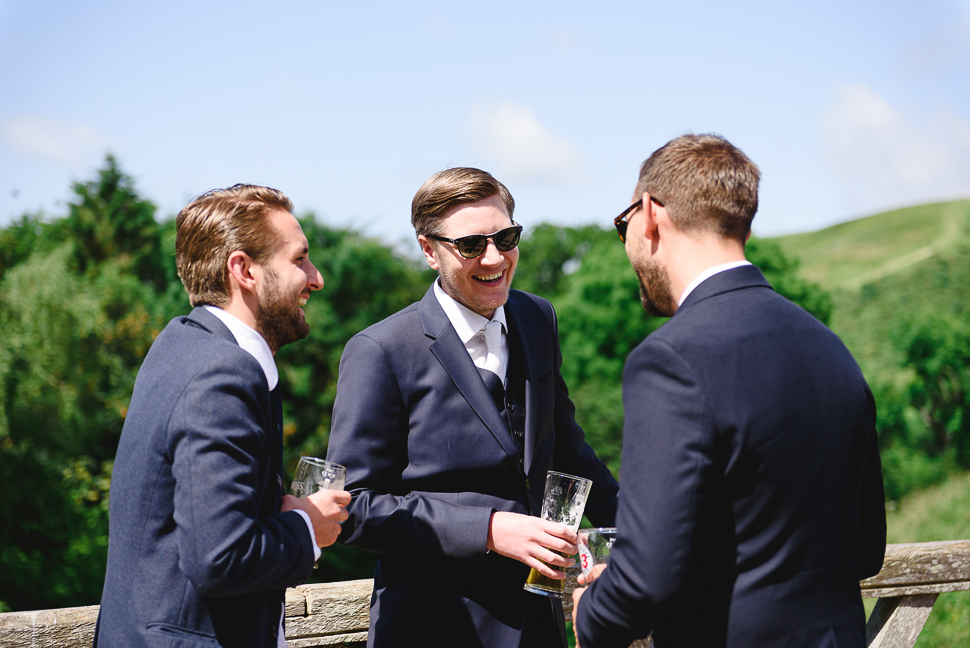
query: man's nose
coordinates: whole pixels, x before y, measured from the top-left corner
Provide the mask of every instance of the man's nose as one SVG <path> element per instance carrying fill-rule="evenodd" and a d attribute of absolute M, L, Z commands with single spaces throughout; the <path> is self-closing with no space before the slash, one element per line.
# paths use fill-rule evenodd
<path fill-rule="evenodd" d="M 485 265 L 496 265 L 502 262 L 503 258 L 504 258 L 502 254 L 498 249 L 492 239 L 487 239 L 486 245 L 486 249 L 480 257 L 480 262 Z"/>
<path fill-rule="evenodd" d="M 309 263 L 310 267 L 307 276 L 307 284 L 311 291 L 322 289 L 324 286 L 324 280 L 321 273 L 318 270 L 310 261 Z"/>

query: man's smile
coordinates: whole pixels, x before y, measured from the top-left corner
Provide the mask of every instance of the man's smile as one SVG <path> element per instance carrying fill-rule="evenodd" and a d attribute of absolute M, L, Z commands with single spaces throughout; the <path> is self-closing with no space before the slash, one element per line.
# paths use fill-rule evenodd
<path fill-rule="evenodd" d="M 475 275 L 474 279 L 482 283 L 493 284 L 500 282 L 504 275 L 504 269 L 503 271 L 486 275 Z"/>

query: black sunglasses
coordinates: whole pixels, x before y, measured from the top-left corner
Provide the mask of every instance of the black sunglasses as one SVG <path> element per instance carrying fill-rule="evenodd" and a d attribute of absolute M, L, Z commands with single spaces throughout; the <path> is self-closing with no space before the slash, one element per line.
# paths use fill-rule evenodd
<path fill-rule="evenodd" d="M 614 219 L 614 223 L 621 242 L 625 242 L 626 234 L 628 225 L 628 221 L 630 214 L 642 205 L 642 198 L 641 200 L 633 203 L 629 206 L 618 216 Z M 651 195 L 650 200 L 663 208 L 665 204 Z"/>
<path fill-rule="evenodd" d="M 434 235 L 425 235 L 431 239 L 454 244 L 461 256 L 467 259 L 473 259 L 479 257 L 486 251 L 488 238 L 492 240 L 499 251 L 507 252 L 515 248 L 518 244 L 522 229 L 521 225 L 514 224 L 513 226 L 488 235 L 476 234 L 460 237 L 456 239 L 451 239 Z"/>

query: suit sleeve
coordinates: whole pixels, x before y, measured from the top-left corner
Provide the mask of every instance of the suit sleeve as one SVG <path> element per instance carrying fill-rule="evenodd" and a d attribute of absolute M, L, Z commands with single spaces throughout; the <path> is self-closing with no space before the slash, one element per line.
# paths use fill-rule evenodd
<path fill-rule="evenodd" d="M 623 394 L 625 418 L 621 483 L 617 524 L 624 532 L 611 550 L 610 565 L 588 589 L 578 605 L 577 630 L 580 644 L 589 648 L 623 648 L 652 631 L 656 621 L 686 589 L 697 545 L 699 513 L 709 499 L 714 460 L 713 425 L 703 393 L 691 369 L 681 357 L 666 344 L 648 339 L 631 354 L 624 369 Z"/>
<path fill-rule="evenodd" d="M 180 569 L 202 595 L 209 596 L 228 596 L 286 588 L 305 576 L 312 567 L 313 549 L 304 520 L 294 512 L 261 516 L 259 508 L 260 477 L 270 456 L 268 397 L 262 404 L 257 395 L 266 389 L 258 372 L 238 368 L 209 367 L 189 382 L 177 403 L 168 426 L 175 482 L 174 509 Z M 275 479 L 275 467 L 268 472 Z"/>
<path fill-rule="evenodd" d="M 859 501 L 859 539 L 853 557 L 860 578 L 867 578 L 875 575 L 881 570 L 885 554 L 887 528 L 886 521 L 884 488 L 876 429 L 872 427 L 864 440 L 865 446 L 865 465 L 862 477 Z M 875 406 L 871 392 L 867 392 L 872 412 L 872 422 L 876 421 Z"/>
<path fill-rule="evenodd" d="M 585 509 L 585 514 L 594 525 L 604 527 L 615 526 L 619 487 L 612 473 L 602 460 L 597 457 L 593 448 L 586 442 L 584 432 L 575 419 L 576 409 L 568 394 L 568 388 L 561 374 L 562 356 L 559 342 L 557 317 L 550 303 L 548 315 L 551 319 L 554 345 L 554 371 L 555 401 L 554 422 L 556 433 L 556 445 L 553 463 L 555 470 L 592 479 L 593 483 Z"/>
<path fill-rule="evenodd" d="M 327 458 L 347 467 L 347 488 L 353 497 L 340 539 L 343 543 L 388 554 L 406 554 L 417 557 L 441 557 L 464 558 L 485 555 L 488 527 L 493 508 L 460 505 L 449 499 L 449 493 L 406 492 L 402 482 L 402 475 L 408 460 L 409 413 L 393 370 L 384 350 L 379 343 L 360 333 L 348 343 L 341 358 Z"/>

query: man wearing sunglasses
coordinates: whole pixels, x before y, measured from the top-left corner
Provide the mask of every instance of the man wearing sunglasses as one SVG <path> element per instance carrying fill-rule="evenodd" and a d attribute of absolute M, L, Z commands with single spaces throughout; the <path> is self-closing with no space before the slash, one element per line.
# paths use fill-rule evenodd
<path fill-rule="evenodd" d="M 560 372 L 561 359 L 555 314 L 549 301 L 510 288 L 518 259 L 521 227 L 511 220 L 515 202 L 503 184 L 479 169 L 455 168 L 433 175 L 412 199 L 412 223 L 426 260 L 440 275 L 421 301 L 362 332 L 349 341 L 341 360 L 328 457 L 348 467 L 347 488 L 354 496 L 340 541 L 380 552 L 371 609 L 368 647 L 455 646 L 562 648 L 567 644 L 561 602 L 522 590 L 531 566 L 552 578 L 562 578 L 576 550 L 577 536 L 565 526 L 539 519 L 547 470 L 553 469 L 594 480 L 585 512 L 595 525 L 613 524 L 618 484 L 585 441 Z"/>
<path fill-rule="evenodd" d="M 644 162 L 631 205 L 614 222 L 640 281 L 643 305 L 651 313 L 672 318 L 630 353 L 624 372 L 623 391 L 625 425 L 617 540 L 602 576 L 574 593 L 574 624 L 580 648 L 622 648 L 652 632 L 657 648 L 864 647 L 865 619 L 858 581 L 879 572 L 885 549 L 886 523 L 873 398 L 858 366 L 839 339 L 811 315 L 774 292 L 758 268 L 745 261 L 744 249 L 758 202 L 759 169 L 739 150 L 717 135 L 687 135 L 669 142 Z"/>

